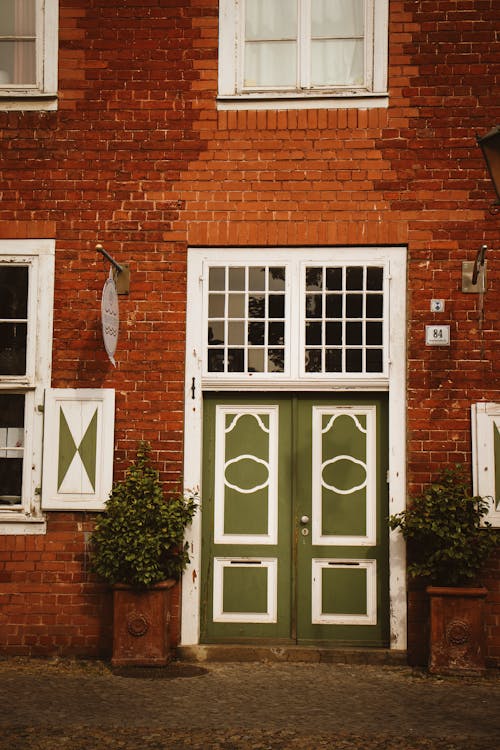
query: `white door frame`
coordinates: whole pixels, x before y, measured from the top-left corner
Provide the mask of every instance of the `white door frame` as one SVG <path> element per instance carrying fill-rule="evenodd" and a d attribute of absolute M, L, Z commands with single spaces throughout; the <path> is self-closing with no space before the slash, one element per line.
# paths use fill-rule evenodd
<path fill-rule="evenodd" d="M 185 390 L 184 455 L 184 485 L 187 490 L 199 489 L 203 507 L 203 490 L 202 486 L 203 390 L 250 391 L 257 388 L 261 391 L 285 390 L 357 392 L 379 390 L 389 392 L 389 513 L 398 513 L 406 507 L 406 247 L 344 248 L 258 248 L 232 249 L 196 248 L 188 251 Z M 202 295 L 206 262 L 218 261 L 275 264 L 285 263 L 293 254 L 306 261 L 341 262 L 387 262 L 389 276 L 388 342 L 389 364 L 385 378 L 326 378 L 322 380 L 266 380 L 253 379 L 244 383 L 239 379 L 208 378 L 203 382 L 203 348 L 206 337 L 206 327 L 203 320 Z M 191 560 L 183 576 L 181 611 L 181 645 L 198 645 L 200 634 L 201 507 L 187 533 Z M 404 540 L 396 530 L 389 533 L 390 644 L 391 649 L 406 650 L 406 556 Z"/>

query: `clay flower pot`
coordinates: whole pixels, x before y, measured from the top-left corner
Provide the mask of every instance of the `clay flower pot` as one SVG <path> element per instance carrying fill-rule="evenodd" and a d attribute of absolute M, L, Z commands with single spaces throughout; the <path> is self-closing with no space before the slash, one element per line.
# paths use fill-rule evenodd
<path fill-rule="evenodd" d="M 170 591 L 176 582 L 173 578 L 146 589 L 138 589 L 122 584 L 114 584 L 113 589 L 114 616 L 113 625 L 113 649 L 111 663 L 115 666 L 164 666 L 170 661 L 169 627 L 170 617 Z"/>
<path fill-rule="evenodd" d="M 430 597 L 430 639 L 429 672 L 442 674 L 481 675 L 485 670 L 484 602 L 487 594 L 486 588 L 452 587 L 443 587 L 431 586 L 426 589 Z"/>

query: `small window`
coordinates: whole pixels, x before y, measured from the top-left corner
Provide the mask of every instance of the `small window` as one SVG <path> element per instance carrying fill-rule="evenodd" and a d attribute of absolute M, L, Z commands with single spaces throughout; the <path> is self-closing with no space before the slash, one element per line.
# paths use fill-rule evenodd
<path fill-rule="evenodd" d="M 0 392 L 0 507 L 11 506 L 20 506 L 22 502 L 22 484 L 24 449 L 25 396 L 21 394 Z"/>
<path fill-rule="evenodd" d="M 253 101 L 277 98 L 291 99 L 324 98 L 317 106 L 329 106 L 324 99 L 340 97 L 345 102 L 357 97 L 363 98 L 363 106 L 371 106 L 364 101 L 369 97 L 386 95 L 387 79 L 387 30 L 388 0 L 220 0 L 219 101 L 232 97 L 245 98 L 247 106 Z M 375 100 L 372 106 L 381 106 Z"/>
<path fill-rule="evenodd" d="M 2 533 L 29 532 L 43 527 L 40 500 L 42 445 L 41 429 L 43 417 L 40 407 L 43 403 L 45 389 L 50 383 L 50 358 L 52 338 L 52 311 L 54 268 L 54 242 L 50 240 L 0 240 L 0 521 L 3 525 Z"/>
<path fill-rule="evenodd" d="M 58 0 L 2 0 L 0 7 L 0 109 L 52 109 L 56 108 L 57 82 L 58 10 Z"/>
<path fill-rule="evenodd" d="M 489 503 L 489 511 L 486 520 L 496 527 L 500 527 L 500 403 L 492 403 L 482 402 L 472 405 L 472 449 L 474 493 L 487 499 Z"/>

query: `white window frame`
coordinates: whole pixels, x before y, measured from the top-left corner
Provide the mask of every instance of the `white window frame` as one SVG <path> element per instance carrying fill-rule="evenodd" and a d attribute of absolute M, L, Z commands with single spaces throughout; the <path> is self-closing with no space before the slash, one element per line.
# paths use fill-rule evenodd
<path fill-rule="evenodd" d="M 220 390 L 221 386 L 229 388 L 243 387 L 249 390 L 273 387 L 290 389 L 308 387 L 316 390 L 329 389 L 332 382 L 341 383 L 345 388 L 371 387 L 377 390 L 387 390 L 391 355 L 389 294 L 394 262 L 385 248 L 350 247 L 346 248 L 313 249 L 310 253 L 305 249 L 292 252 L 282 249 L 269 249 L 263 257 L 258 248 L 239 250 L 219 249 L 215 252 L 207 248 L 191 252 L 192 262 L 197 263 L 198 279 L 202 293 L 200 299 L 202 307 L 196 311 L 205 323 L 203 334 L 205 338 L 208 315 L 208 268 L 260 265 L 286 267 L 285 302 L 285 340 L 284 371 L 280 373 L 241 372 L 225 373 L 208 371 L 206 337 L 198 354 L 202 363 L 203 386 L 205 390 Z M 313 373 L 305 372 L 303 356 L 306 347 L 304 334 L 305 278 L 306 268 L 312 267 L 333 266 L 338 265 L 352 267 L 367 265 L 380 266 L 384 268 L 384 339 L 383 343 L 384 363 L 382 373 L 333 373 L 327 372 Z M 299 357 L 294 355 L 300 349 Z"/>
<path fill-rule="evenodd" d="M 219 0 L 219 50 L 217 107 L 222 110 L 235 109 L 268 109 L 371 108 L 388 106 L 387 76 L 388 58 L 388 34 L 389 0 L 366 0 L 366 86 L 307 87 L 295 92 L 290 91 L 247 89 L 243 87 L 244 11 L 245 0 Z M 303 5 L 311 0 L 298 0 Z M 301 45 L 308 43 L 302 39 Z"/>
<path fill-rule="evenodd" d="M 22 495 L 20 505 L 10 508 L 0 506 L 0 534 L 44 533 L 45 525 L 40 502 L 42 455 L 44 390 L 50 386 L 51 371 L 55 245 L 55 240 L 0 240 L 0 263 L 29 266 L 27 357 L 26 375 L 20 376 L 0 375 L 0 393 L 13 392 L 25 395 L 25 411 Z"/>
<path fill-rule="evenodd" d="M 405 509 L 406 489 L 406 269 L 406 247 L 393 247 L 251 248 L 240 249 L 218 248 L 194 248 L 188 250 L 186 345 L 184 432 L 184 482 L 186 488 L 198 487 L 202 496 L 203 391 L 214 390 L 250 393 L 253 388 L 260 392 L 285 391 L 322 391 L 339 392 L 388 391 L 389 407 L 389 469 L 387 478 L 389 491 L 389 514 L 395 514 Z M 389 359 L 387 376 L 381 376 L 377 384 L 373 379 L 346 380 L 329 376 L 318 380 L 268 379 L 225 382 L 216 378 L 209 384 L 203 374 L 203 352 L 206 340 L 206 327 L 202 323 L 203 274 L 204 262 L 209 261 L 209 266 L 218 261 L 230 264 L 239 259 L 242 263 L 280 266 L 295 256 L 302 262 L 326 262 L 364 260 L 368 263 L 388 262 L 389 266 L 389 326 L 388 333 Z M 182 596 L 182 646 L 198 645 L 200 637 L 200 587 L 202 524 L 202 510 L 194 518 L 186 537 L 190 550 L 190 561 L 183 577 Z M 406 646 L 406 556 L 404 539 L 396 530 L 389 533 L 391 648 L 405 650 Z"/>
<path fill-rule="evenodd" d="M 39 110 L 44 111 L 57 109 L 58 69 L 58 37 L 59 15 L 59 0 L 36 0 L 36 60 L 37 82 L 33 85 L 20 85 L 6 84 L 0 85 L 0 110 Z"/>
<path fill-rule="evenodd" d="M 495 461 L 494 430 L 500 428 L 500 403 L 480 402 L 471 405 L 472 449 L 473 489 L 474 495 L 478 495 L 486 499 L 489 504 L 489 510 L 485 519 L 493 526 L 500 528 L 500 498 L 496 499 L 496 472 L 500 470 Z"/>

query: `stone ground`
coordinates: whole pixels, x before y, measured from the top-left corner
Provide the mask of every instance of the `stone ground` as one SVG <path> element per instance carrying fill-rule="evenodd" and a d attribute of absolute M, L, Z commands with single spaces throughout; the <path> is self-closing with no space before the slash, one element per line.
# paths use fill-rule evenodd
<path fill-rule="evenodd" d="M 106 663 L 10 659 L 0 661 L 0 749 L 5 750 L 203 750 L 398 750 L 495 750 L 500 747 L 500 675 L 497 670 L 482 678 L 435 677 L 409 667 L 349 664 L 265 663 L 174 663 L 163 670 L 113 670 Z"/>

